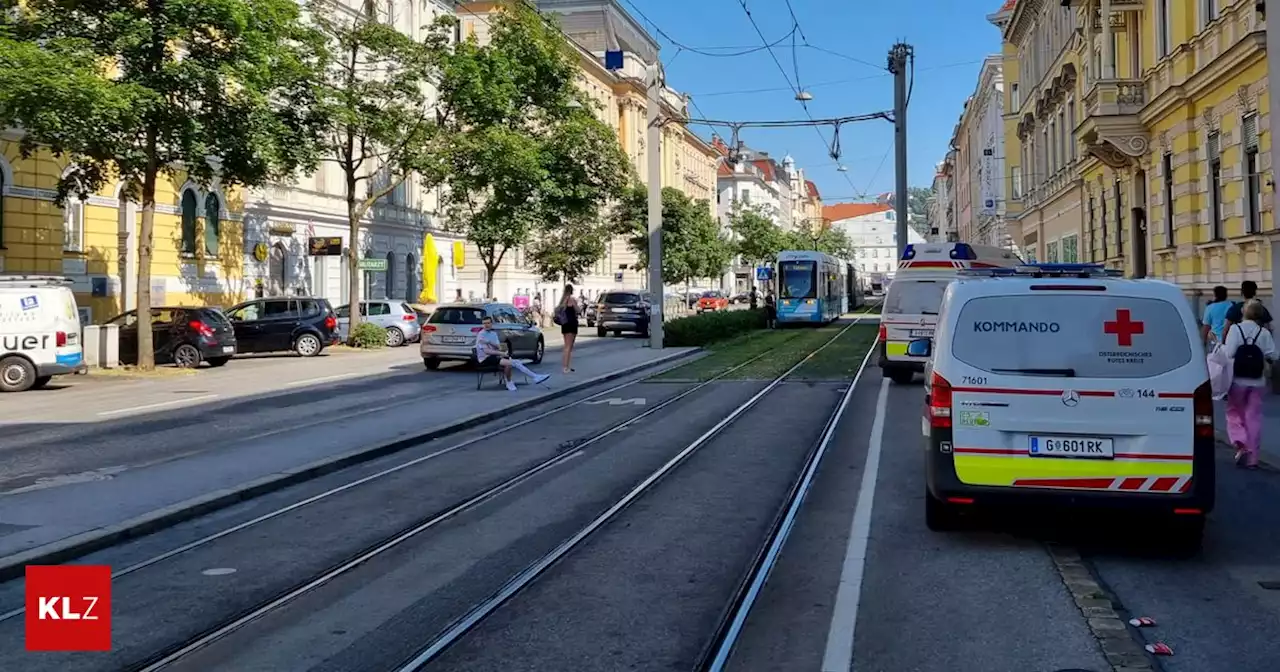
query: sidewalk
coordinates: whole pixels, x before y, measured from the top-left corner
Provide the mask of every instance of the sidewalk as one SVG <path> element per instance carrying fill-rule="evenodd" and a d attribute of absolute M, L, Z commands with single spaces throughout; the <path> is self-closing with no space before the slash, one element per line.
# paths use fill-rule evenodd
<path fill-rule="evenodd" d="M 615 340 L 613 344 L 585 349 L 571 376 L 555 376 L 547 389 L 521 386 L 515 394 L 495 387 L 475 390 L 475 375 L 464 371 L 452 376 L 450 393 L 418 406 L 372 409 L 356 417 L 317 418 L 303 426 L 273 435 L 221 442 L 215 448 L 190 456 L 119 471 L 100 480 L 77 482 L 0 496 L 0 580 L 14 576 L 24 563 L 61 561 L 147 529 L 156 529 L 239 502 L 249 493 L 258 494 L 307 480 L 338 467 L 365 461 L 411 446 L 433 435 L 445 435 L 591 385 L 688 356 L 697 349 L 675 348 L 654 352 L 637 341 Z M 536 369 L 554 372 L 559 359 L 553 357 Z M 81 443 L 75 449 L 92 452 L 97 447 Z"/>

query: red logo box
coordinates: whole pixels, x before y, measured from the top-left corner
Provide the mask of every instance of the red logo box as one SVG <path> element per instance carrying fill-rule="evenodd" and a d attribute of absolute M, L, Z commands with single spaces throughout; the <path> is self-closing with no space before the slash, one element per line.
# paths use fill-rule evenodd
<path fill-rule="evenodd" d="M 32 566 L 25 567 L 25 637 L 27 651 L 109 651 L 111 647 L 111 568 L 107 566 L 73 565 L 55 566 Z"/>

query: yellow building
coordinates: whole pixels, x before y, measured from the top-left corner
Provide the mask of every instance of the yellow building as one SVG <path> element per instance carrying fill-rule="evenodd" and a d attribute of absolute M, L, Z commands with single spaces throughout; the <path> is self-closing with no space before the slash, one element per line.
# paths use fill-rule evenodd
<path fill-rule="evenodd" d="M 1264 115 L 1268 103 L 1264 24 L 1252 0 L 1220 0 L 1211 3 L 1189 0 L 1072 0 L 1070 8 L 1035 0 L 1019 0 L 1009 13 L 1005 30 L 1006 50 L 1021 68 L 1038 61 L 1049 65 L 1019 79 L 1024 100 L 1012 125 L 1015 141 L 1026 141 L 1019 171 L 1025 184 L 1022 238 L 1029 245 L 1039 232 L 1042 258 L 1053 257 L 1047 243 L 1058 237 L 1057 255 L 1066 256 L 1069 222 L 1041 225 L 1067 209 L 1051 201 L 1062 193 L 1078 192 L 1079 239 L 1072 242 L 1081 260 L 1103 262 L 1132 276 L 1157 277 L 1178 283 L 1197 301 L 1219 283 L 1234 287 L 1246 279 L 1257 281 L 1264 296 L 1272 293 L 1274 215 L 1269 132 Z M 1053 35 L 1065 26 L 1074 32 L 1059 55 L 1041 54 L 1028 34 L 1048 24 Z M 1073 174 L 1060 175 L 1064 154 Z M 1058 140 L 1064 119 L 1072 135 Z"/>
<path fill-rule="evenodd" d="M 67 164 L 45 151 L 23 160 L 17 143 L 12 137 L 0 138 L 0 272 L 63 275 L 75 281 L 74 288 L 84 323 L 99 323 L 136 306 L 137 234 L 141 207 L 116 183 L 82 200 L 76 198 L 61 208 L 54 203 L 57 183 L 66 172 Z M 158 185 L 151 272 L 152 305 L 230 305 L 253 291 L 244 280 L 244 245 L 238 197 L 215 188 L 206 190 L 194 184 L 174 185 L 162 179 Z"/>

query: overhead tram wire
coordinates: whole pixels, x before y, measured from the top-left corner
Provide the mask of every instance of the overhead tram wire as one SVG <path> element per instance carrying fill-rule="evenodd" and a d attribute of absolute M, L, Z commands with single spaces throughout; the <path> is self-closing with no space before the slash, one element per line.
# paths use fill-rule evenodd
<path fill-rule="evenodd" d="M 799 27 L 793 24 L 789 31 L 774 41 L 765 40 L 765 46 L 747 47 L 739 47 L 734 53 L 713 53 L 710 49 L 727 49 L 731 47 L 693 47 L 682 43 L 674 38 L 651 19 L 631 0 L 623 0 L 642 20 L 650 25 L 656 33 L 665 39 L 672 45 L 682 50 L 708 57 L 737 57 L 760 52 L 781 44 L 794 36 Z"/>
<path fill-rule="evenodd" d="M 725 90 L 698 93 L 693 91 L 689 95 L 702 98 L 780 92 L 793 90 L 789 87 L 773 87 L 771 88 Z M 880 74 L 817 82 L 810 85 L 810 88 L 832 86 L 861 82 L 891 76 L 891 73 L 885 72 Z M 965 61 L 920 68 L 921 73 L 981 64 L 983 61 Z"/>

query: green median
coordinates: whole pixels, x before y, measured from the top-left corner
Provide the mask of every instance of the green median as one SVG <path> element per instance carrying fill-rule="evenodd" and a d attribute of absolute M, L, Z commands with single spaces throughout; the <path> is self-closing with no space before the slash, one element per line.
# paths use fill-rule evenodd
<path fill-rule="evenodd" d="M 859 324 L 853 326 L 835 341 L 800 366 L 790 379 L 811 381 L 832 380 L 850 380 L 856 375 L 877 337 L 878 324 Z"/>

